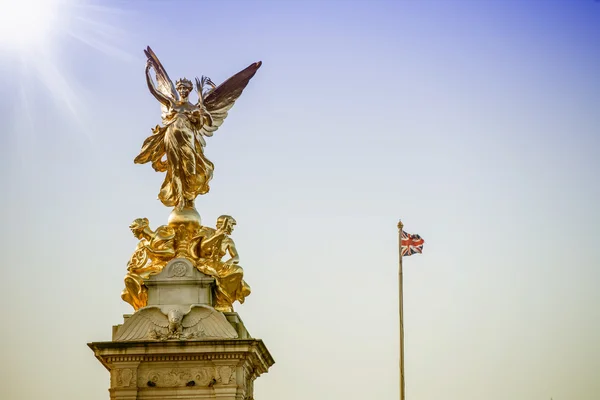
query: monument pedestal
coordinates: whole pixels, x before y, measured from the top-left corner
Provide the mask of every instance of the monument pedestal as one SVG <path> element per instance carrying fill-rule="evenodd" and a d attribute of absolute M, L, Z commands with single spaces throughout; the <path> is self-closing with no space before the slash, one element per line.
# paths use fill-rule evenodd
<path fill-rule="evenodd" d="M 144 341 L 136 342 L 97 342 L 89 344 L 98 359 L 110 372 L 110 400 L 141 400 L 202 399 L 253 400 L 253 383 L 256 378 L 267 371 L 274 362 L 262 340 L 254 339 L 230 339 L 228 340 L 196 340 L 153 342 Z"/>
<path fill-rule="evenodd" d="M 196 270 L 188 259 L 176 258 L 168 263 L 161 273 L 153 276 L 146 282 L 148 293 L 148 305 L 138 310 L 134 314 L 124 316 L 124 323 L 113 327 L 113 336 L 111 342 L 96 342 L 87 344 L 110 373 L 110 400 L 155 400 L 196 399 L 253 400 L 253 383 L 256 378 L 267 371 L 275 362 L 261 339 L 252 339 L 238 314 L 234 312 L 222 313 L 214 310 L 214 279 Z"/>

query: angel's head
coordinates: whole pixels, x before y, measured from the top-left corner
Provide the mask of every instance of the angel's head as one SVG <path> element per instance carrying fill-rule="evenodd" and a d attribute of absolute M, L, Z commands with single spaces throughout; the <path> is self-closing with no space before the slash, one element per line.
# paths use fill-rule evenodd
<path fill-rule="evenodd" d="M 185 78 L 176 81 L 176 89 L 179 94 L 181 99 L 184 100 L 188 99 L 189 94 L 193 89 L 193 85 L 191 81 Z"/>

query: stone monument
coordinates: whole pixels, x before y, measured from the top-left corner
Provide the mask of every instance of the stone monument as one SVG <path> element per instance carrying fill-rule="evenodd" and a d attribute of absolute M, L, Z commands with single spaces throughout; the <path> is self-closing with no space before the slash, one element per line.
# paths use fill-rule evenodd
<path fill-rule="evenodd" d="M 195 85 L 184 77 L 173 84 L 154 52 L 148 47 L 145 51 L 147 58 L 146 79 L 150 92 L 161 104 L 163 126 L 157 126 L 145 141 L 135 163 L 150 163 L 157 172 L 167 172 L 158 197 L 165 206 L 174 207 L 166 224 L 152 230 L 147 218 L 137 218 L 129 227 L 139 242 L 128 263 L 121 298 L 133 307 L 135 313 L 124 316 L 124 323 L 112 327 L 112 341 L 88 343 L 95 355 L 110 373 L 110 400 L 181 399 L 253 400 L 253 381 L 275 363 L 262 340 L 251 337 L 238 314 L 233 309 L 233 302 L 243 303 L 251 289 L 244 280 L 235 243 L 230 236 L 237 222 L 230 215 L 222 215 L 217 219 L 215 228 L 203 225 L 194 204 L 196 196 L 208 193 L 214 166 L 204 155 L 205 137 L 211 137 L 223 122 L 229 110 L 260 66 L 260 62 L 252 64 L 217 87 L 207 76 L 194 80 L 198 99 L 194 105 L 188 98 Z M 154 70 L 156 83 L 150 74 Z"/>

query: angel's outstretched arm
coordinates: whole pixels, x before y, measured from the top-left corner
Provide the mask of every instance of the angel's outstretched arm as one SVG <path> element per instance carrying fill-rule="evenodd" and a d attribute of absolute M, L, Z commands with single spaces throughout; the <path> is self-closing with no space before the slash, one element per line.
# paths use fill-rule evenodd
<path fill-rule="evenodd" d="M 153 65 L 149 62 L 148 62 L 145 69 L 146 79 L 148 87 L 152 95 L 160 102 L 165 106 L 170 108 L 173 105 L 170 99 L 161 93 L 155 88 L 154 83 L 150 74 L 150 69 Z"/>

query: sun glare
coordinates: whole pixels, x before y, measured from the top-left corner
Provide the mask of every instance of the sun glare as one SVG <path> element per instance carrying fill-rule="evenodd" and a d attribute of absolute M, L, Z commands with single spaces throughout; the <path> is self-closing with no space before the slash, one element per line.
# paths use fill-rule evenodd
<path fill-rule="evenodd" d="M 61 10 L 66 1 L 64 0 L 0 0 L 0 50 L 4 51 L 8 50 L 21 52 L 32 50 L 36 47 L 43 45 L 51 40 L 60 22 Z"/>
<path fill-rule="evenodd" d="M 130 60 L 130 56 L 121 50 L 120 45 L 125 34 L 113 24 L 122 14 L 120 9 L 96 4 L 96 0 L 0 0 L 0 62 L 4 72 L 1 77 L 12 82 L 18 89 L 20 100 L 14 103 L 14 110 L 11 114 L 17 127 L 19 121 L 29 121 L 26 128 L 34 133 L 37 129 L 34 125 L 35 113 L 32 109 L 36 100 L 49 97 L 69 121 L 75 123 L 85 132 L 85 126 L 82 122 L 86 114 L 85 103 L 77 89 L 77 83 L 68 72 L 72 68 L 73 44 L 78 42 L 94 50 L 103 52 L 108 56 Z"/>

